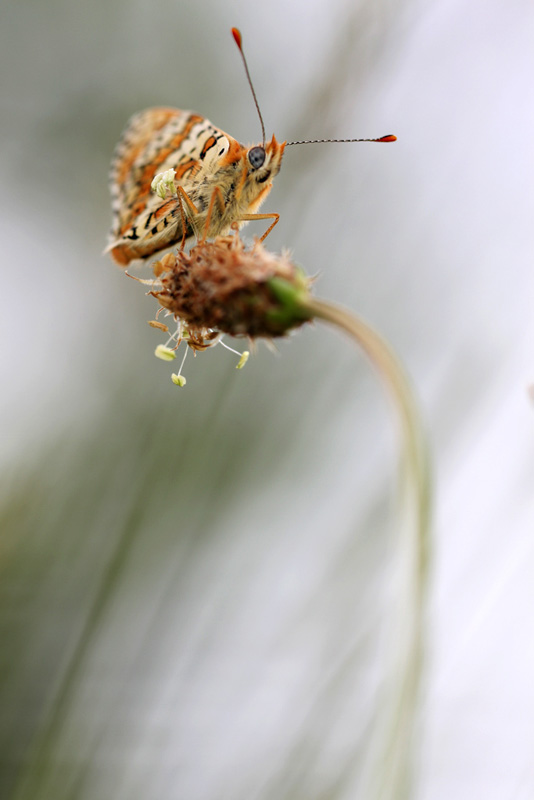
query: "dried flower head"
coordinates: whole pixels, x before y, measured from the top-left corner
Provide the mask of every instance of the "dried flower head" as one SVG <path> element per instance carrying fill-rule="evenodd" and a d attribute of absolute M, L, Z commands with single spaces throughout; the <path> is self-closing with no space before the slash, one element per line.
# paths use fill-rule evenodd
<path fill-rule="evenodd" d="M 213 332 L 253 338 L 282 336 L 311 318 L 308 311 L 303 310 L 303 301 L 308 297 L 309 279 L 292 263 L 287 255 L 275 256 L 258 243 L 248 249 L 238 236 L 227 236 L 209 242 L 199 243 L 188 252 L 169 253 L 153 265 L 157 283 L 151 294 L 156 297 L 160 305 L 186 325 L 189 344 L 199 350 Z"/>

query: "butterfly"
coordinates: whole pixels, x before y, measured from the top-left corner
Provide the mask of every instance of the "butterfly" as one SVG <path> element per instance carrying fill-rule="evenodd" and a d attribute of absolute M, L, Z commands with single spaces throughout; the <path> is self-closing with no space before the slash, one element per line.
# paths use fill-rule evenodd
<path fill-rule="evenodd" d="M 250 220 L 270 219 L 274 220 L 259 241 L 264 239 L 280 219 L 278 213 L 258 214 L 258 210 L 272 188 L 272 180 L 279 173 L 285 146 L 312 142 L 278 142 L 274 136 L 266 143 L 264 125 L 242 48 L 241 33 L 233 27 L 232 34 L 240 51 L 261 123 L 263 139 L 261 144 L 245 146 L 200 115 L 193 112 L 164 107 L 150 108 L 138 113 L 131 118 L 115 150 L 110 173 L 113 218 L 109 244 L 106 250 L 119 265 L 127 266 L 132 259 L 144 259 L 178 243 L 183 248 L 186 241 L 194 237 L 199 241 L 226 234 Z M 174 169 L 174 190 L 170 197 L 161 197 L 152 190 L 152 183 L 158 174 Z M 390 136 L 375 140 L 313 140 L 318 141 L 393 141 L 395 137 Z"/>
<path fill-rule="evenodd" d="M 239 226 L 251 219 L 273 219 L 275 225 L 279 215 L 255 213 L 272 188 L 272 179 L 279 173 L 285 143 L 278 143 L 274 135 L 269 143 L 246 147 L 196 113 L 170 108 L 151 108 L 138 113 L 130 120 L 116 150 L 110 177 L 113 220 L 109 251 L 116 262 L 125 266 L 134 258 L 144 258 L 193 236 L 213 237 L 229 233 L 234 222 Z M 178 194 L 164 200 L 150 189 L 156 174 L 174 168 Z"/>

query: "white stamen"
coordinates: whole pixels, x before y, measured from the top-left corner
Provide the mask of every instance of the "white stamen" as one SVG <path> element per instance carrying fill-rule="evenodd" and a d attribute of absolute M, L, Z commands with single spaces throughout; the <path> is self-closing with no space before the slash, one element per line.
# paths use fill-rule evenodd
<path fill-rule="evenodd" d="M 151 184 L 151 189 L 162 199 L 166 198 L 167 194 L 173 195 L 177 194 L 176 186 L 174 178 L 175 178 L 175 169 L 171 168 L 163 172 L 156 174 Z"/>

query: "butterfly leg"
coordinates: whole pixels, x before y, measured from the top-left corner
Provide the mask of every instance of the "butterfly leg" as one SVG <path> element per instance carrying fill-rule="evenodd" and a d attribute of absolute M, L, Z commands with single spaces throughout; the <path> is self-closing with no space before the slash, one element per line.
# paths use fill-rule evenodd
<path fill-rule="evenodd" d="M 224 200 L 221 189 L 217 186 L 213 190 L 211 197 L 204 227 L 204 233 L 200 242 L 200 245 L 204 243 L 207 237 L 215 203 L 217 202 L 222 217 L 225 207 Z"/>
<path fill-rule="evenodd" d="M 280 215 L 276 213 L 272 213 L 268 214 L 245 214 L 240 217 L 238 221 L 249 221 L 267 219 L 272 219 L 274 220 L 259 240 L 259 242 L 263 242 L 279 221 Z"/>
<path fill-rule="evenodd" d="M 179 202 L 180 213 L 183 233 L 180 247 L 180 251 L 184 249 L 186 238 L 187 240 L 187 224 L 185 210 L 183 204 L 184 200 L 191 213 L 191 225 L 198 239 L 198 235 L 194 223 L 194 218 L 199 213 L 197 208 L 187 193 L 180 185 L 176 186 L 176 191 Z"/>

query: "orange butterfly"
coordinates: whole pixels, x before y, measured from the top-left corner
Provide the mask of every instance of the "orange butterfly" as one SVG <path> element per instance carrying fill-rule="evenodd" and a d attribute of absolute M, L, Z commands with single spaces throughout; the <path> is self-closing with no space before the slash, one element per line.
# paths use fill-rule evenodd
<path fill-rule="evenodd" d="M 154 108 L 140 112 L 131 119 L 116 151 L 111 173 L 112 208 L 114 216 L 110 252 L 116 262 L 124 266 L 132 259 L 146 257 L 192 236 L 212 237 L 227 234 L 234 222 L 241 224 L 250 219 L 273 218 L 276 225 L 278 214 L 255 214 L 272 187 L 272 178 L 279 172 L 285 143 L 279 144 L 274 136 L 270 143 L 247 148 L 197 114 L 170 108 Z M 174 168 L 178 194 L 163 201 L 151 188 L 154 176 L 170 168 Z"/>
<path fill-rule="evenodd" d="M 196 113 L 170 108 L 153 108 L 142 111 L 131 118 L 117 146 L 112 163 L 110 177 L 113 219 L 108 250 L 118 264 L 125 266 L 133 259 L 149 257 L 177 243 L 183 244 L 193 236 L 198 240 L 228 234 L 233 226 L 241 227 L 247 220 L 272 219 L 272 223 L 260 240 L 264 239 L 280 219 L 277 213 L 257 214 L 258 209 L 272 188 L 272 180 L 279 172 L 285 147 L 302 142 L 278 143 L 274 135 L 270 142 L 265 143 L 265 130 L 243 52 L 240 32 L 234 28 L 232 33 L 241 53 L 260 119 L 263 136 L 262 144 L 246 147 Z M 174 189 L 170 197 L 160 196 L 151 189 L 156 175 L 174 169 Z M 375 140 L 341 140 L 346 141 L 393 141 L 395 137 L 390 136 Z"/>

